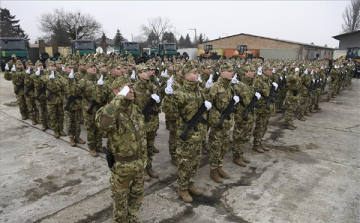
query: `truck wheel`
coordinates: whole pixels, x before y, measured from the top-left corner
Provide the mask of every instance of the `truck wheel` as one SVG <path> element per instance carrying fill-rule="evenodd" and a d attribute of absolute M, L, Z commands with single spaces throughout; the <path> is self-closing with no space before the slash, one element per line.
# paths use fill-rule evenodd
<path fill-rule="evenodd" d="M 5 64 L 1 63 L 1 69 L 3 73 L 5 70 Z"/>

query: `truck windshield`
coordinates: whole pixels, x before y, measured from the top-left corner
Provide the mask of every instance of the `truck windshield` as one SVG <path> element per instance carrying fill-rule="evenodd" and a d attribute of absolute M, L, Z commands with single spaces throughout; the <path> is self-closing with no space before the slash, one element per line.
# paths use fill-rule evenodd
<path fill-rule="evenodd" d="M 90 50 L 94 49 L 94 43 L 92 42 L 74 42 L 75 49 L 77 50 L 81 50 L 81 49 L 85 50 L 89 49 Z"/>
<path fill-rule="evenodd" d="M 176 50 L 176 44 L 164 44 L 164 50 Z"/>
<path fill-rule="evenodd" d="M 24 40 L 3 40 L 2 38 L 1 43 L 1 45 L 0 46 L 2 50 L 26 50 L 26 45 Z"/>
<path fill-rule="evenodd" d="M 139 50 L 139 43 L 124 43 L 124 49 L 127 50 Z"/>

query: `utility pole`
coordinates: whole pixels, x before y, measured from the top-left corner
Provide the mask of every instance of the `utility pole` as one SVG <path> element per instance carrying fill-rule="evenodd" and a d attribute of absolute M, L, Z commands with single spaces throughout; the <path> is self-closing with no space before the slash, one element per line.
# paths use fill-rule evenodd
<path fill-rule="evenodd" d="M 78 21 L 80 17 L 80 11 L 78 14 L 78 18 L 77 18 L 75 27 L 76 31 L 76 41 L 77 39 L 77 31 L 78 25 Z"/>
<path fill-rule="evenodd" d="M 195 28 L 193 29 L 188 29 L 190 30 L 194 30 L 195 32 L 195 47 L 197 43 L 197 39 L 196 30 Z"/>

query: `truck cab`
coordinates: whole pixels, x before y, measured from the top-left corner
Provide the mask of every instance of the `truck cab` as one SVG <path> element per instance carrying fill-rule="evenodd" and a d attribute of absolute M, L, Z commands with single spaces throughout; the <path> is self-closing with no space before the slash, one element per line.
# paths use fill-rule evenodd
<path fill-rule="evenodd" d="M 89 55 L 89 54 L 93 54 L 97 51 L 96 50 L 95 42 L 91 40 L 74 40 L 72 44 L 72 54 L 74 55 L 78 54 L 81 56 L 83 56 L 85 53 Z"/>
<path fill-rule="evenodd" d="M 135 58 L 139 56 L 140 54 L 140 44 L 137 42 L 123 42 L 121 45 L 121 54 L 124 56 L 130 55 L 130 54 Z"/>
<path fill-rule="evenodd" d="M 158 54 L 162 57 L 166 56 L 170 56 L 177 55 L 178 54 L 177 50 L 178 48 L 176 43 L 159 43 L 158 48 Z"/>
<path fill-rule="evenodd" d="M 1 68 L 4 72 L 5 65 L 10 59 L 11 61 L 11 55 L 15 54 L 18 60 L 21 60 L 25 65 L 25 63 L 28 59 L 28 47 L 29 49 L 28 43 L 25 39 L 17 38 L 0 37 L 0 46 L 1 54 L 0 58 L 1 62 Z"/>

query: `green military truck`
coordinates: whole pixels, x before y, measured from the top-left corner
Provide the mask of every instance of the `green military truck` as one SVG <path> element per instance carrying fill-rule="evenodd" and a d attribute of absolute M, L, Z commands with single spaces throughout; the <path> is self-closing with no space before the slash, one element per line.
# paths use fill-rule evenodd
<path fill-rule="evenodd" d="M 91 54 L 95 54 L 96 52 L 96 45 L 94 41 L 90 40 L 74 40 L 72 43 L 72 48 L 71 46 L 72 52 L 72 54 L 75 55 L 80 54 L 78 55 L 82 56 L 86 53 L 87 55 Z"/>
<path fill-rule="evenodd" d="M 159 43 L 158 48 L 158 52 L 157 52 L 159 56 L 163 58 L 164 57 L 170 57 L 174 55 L 179 55 L 177 51 L 178 47 L 177 47 L 176 43 Z"/>
<path fill-rule="evenodd" d="M 29 48 L 27 40 L 20 38 L 0 37 L 0 46 L 1 54 L 0 58 L 1 62 L 1 68 L 3 72 L 5 68 L 5 64 L 10 60 L 11 60 L 11 55 L 15 54 L 18 60 L 21 60 L 25 65 L 25 63 L 28 59 L 28 48 Z"/>

